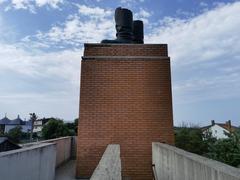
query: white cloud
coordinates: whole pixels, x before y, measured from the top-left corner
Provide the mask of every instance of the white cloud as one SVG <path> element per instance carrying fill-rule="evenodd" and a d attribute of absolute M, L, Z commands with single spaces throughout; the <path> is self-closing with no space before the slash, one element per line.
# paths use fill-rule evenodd
<path fill-rule="evenodd" d="M 57 52 L 50 52 L 50 53 L 35 51 L 30 52 L 16 45 L 0 44 L 0 79 L 1 83 L 0 94 L 0 104 L 1 112 L 5 112 L 14 113 L 14 108 L 18 112 L 24 113 L 25 117 L 30 112 L 35 112 L 43 116 L 52 116 L 61 117 L 66 119 L 70 117 L 75 118 L 77 115 L 78 109 L 76 105 L 78 101 L 80 74 L 80 62 L 82 54 L 82 49 L 65 50 Z"/>
<path fill-rule="evenodd" d="M 17 9 L 15 10 L 21 9 L 28 10 L 32 13 L 36 13 L 35 8 L 31 1 L 29 0 L 11 0 L 11 1 L 9 0 L 9 4 L 5 7 L 5 11 L 8 11 L 12 9 Z"/>
<path fill-rule="evenodd" d="M 78 9 L 78 13 L 71 15 L 67 17 L 65 22 L 57 24 L 52 27 L 47 32 L 43 32 L 39 31 L 35 37 L 42 43 L 45 44 L 58 45 L 60 42 L 64 47 L 65 45 L 80 46 L 84 43 L 91 42 L 99 42 L 103 39 L 114 39 L 116 31 L 115 28 L 114 15 L 114 11 L 111 9 L 106 9 L 98 7 L 94 7 L 83 5 L 78 4 L 74 4 Z M 143 20 L 145 24 L 148 24 L 149 20 L 153 13 L 154 12 L 147 11 L 146 9 L 140 8 L 138 12 L 133 14 L 135 15 L 134 19 L 139 19 Z"/>
<path fill-rule="evenodd" d="M 240 14 L 236 12 L 240 11 L 240 3 L 235 3 L 230 5 L 230 4 L 223 7 L 212 10 L 201 15 L 187 20 L 183 20 L 170 18 L 165 18 L 163 25 L 154 29 L 152 33 L 147 36 L 146 40 L 151 43 L 158 42 L 163 42 L 168 43 L 173 56 L 174 62 L 182 65 L 184 64 L 195 63 L 202 61 L 215 60 L 215 58 L 228 54 L 230 55 L 239 53 L 240 42 L 240 38 L 238 35 L 240 24 Z M 184 61 L 182 60 L 184 57 Z"/>
<path fill-rule="evenodd" d="M 145 18 L 147 18 L 151 16 L 151 13 L 148 11 L 142 8 L 140 8 L 140 10 L 138 14 L 138 16 Z"/>
<path fill-rule="evenodd" d="M 54 26 L 46 33 L 40 32 L 36 35 L 37 39 L 41 42 L 47 42 L 50 44 L 55 44 L 62 43 L 62 45 L 82 46 L 82 43 L 89 42 L 99 42 L 105 37 L 113 38 L 115 33 L 113 15 L 113 10 L 104 9 L 97 7 L 90 7 L 83 5 L 77 5 L 79 13 L 74 15 L 70 15 L 65 22 Z"/>
<path fill-rule="evenodd" d="M 58 8 L 59 4 L 62 4 L 63 2 L 63 0 L 35 0 L 36 5 L 40 7 L 46 5 L 48 5 L 54 8 Z"/>
<path fill-rule="evenodd" d="M 182 16 L 186 18 L 190 18 L 195 16 L 196 15 L 192 12 L 185 11 L 181 9 L 178 9 L 176 12 L 176 13 L 178 16 Z M 205 8 L 204 7 L 204 9 L 205 9 Z"/>
<path fill-rule="evenodd" d="M 134 19 L 138 19 L 143 21 L 145 23 L 143 24 L 148 24 L 149 22 L 149 18 L 152 16 L 153 12 L 151 12 L 148 10 L 141 8 L 140 9 L 138 12 L 134 13 Z"/>
<path fill-rule="evenodd" d="M 140 8 L 145 1 L 146 0 L 118 0 L 120 4 L 120 6 L 124 7 L 125 8 L 132 9 L 130 10 Z"/>
<path fill-rule="evenodd" d="M 36 7 L 48 6 L 52 8 L 59 8 L 59 5 L 63 3 L 63 0 L 0 0 L 0 5 L 2 1 L 3 2 L 8 2 L 5 8 L 5 11 L 8 11 L 12 9 L 17 9 L 15 10 L 21 9 L 28 10 L 32 13 L 36 13 Z"/>
<path fill-rule="evenodd" d="M 199 5 L 203 7 L 208 7 L 208 4 L 207 3 L 202 1 L 202 3 L 201 1 Z"/>
<path fill-rule="evenodd" d="M 228 98 L 234 98 L 239 97 L 240 81 L 239 75 L 239 70 L 237 71 L 231 69 L 231 72 L 218 74 L 214 73 L 211 75 L 201 77 L 194 75 L 193 76 L 181 81 L 176 82 L 174 85 L 175 99 L 178 100 L 174 103 L 179 104 L 190 103 L 200 101 L 225 99 Z"/>
<path fill-rule="evenodd" d="M 7 1 L 8 0 L 0 0 L 0 4 L 1 4 Z"/>
<path fill-rule="evenodd" d="M 15 73 L 33 78 L 53 77 L 60 78 L 67 80 L 73 84 L 78 84 L 79 79 L 77 74 L 79 70 L 79 66 L 80 58 L 82 54 L 82 49 L 66 50 L 59 52 L 44 53 L 44 52 L 36 54 L 30 53 L 21 48 L 17 47 L 18 46 L 12 45 L 0 44 L 0 56 L 2 57 L 0 60 L 0 73 L 8 72 Z"/>
<path fill-rule="evenodd" d="M 112 15 L 113 14 L 112 10 L 105 9 L 98 7 L 91 7 L 84 5 L 76 4 L 79 9 L 78 10 L 80 14 L 93 18 L 99 18 L 97 19 Z"/>
<path fill-rule="evenodd" d="M 141 3 L 145 1 L 146 0 L 120 0 L 121 3 L 124 4 L 136 3 L 140 2 Z"/>
<path fill-rule="evenodd" d="M 239 30 L 240 24 L 240 3 L 237 2 L 232 4 L 226 4 L 223 6 L 219 6 L 212 10 L 195 17 L 186 20 L 170 18 L 171 17 L 166 18 L 155 28 L 153 30 L 151 34 L 147 35 L 146 41 L 150 43 L 156 43 L 160 42 L 164 43 L 168 43 L 169 49 L 169 53 L 172 59 L 173 65 L 174 94 L 176 102 L 189 102 L 216 98 L 226 98 L 230 95 L 236 97 L 240 97 L 238 93 L 232 87 L 240 83 L 240 77 L 235 75 L 239 72 L 232 67 L 239 66 L 240 42 Z M 231 71 L 227 73 L 222 70 L 227 67 Z M 239 90 L 239 86 L 234 88 Z"/>

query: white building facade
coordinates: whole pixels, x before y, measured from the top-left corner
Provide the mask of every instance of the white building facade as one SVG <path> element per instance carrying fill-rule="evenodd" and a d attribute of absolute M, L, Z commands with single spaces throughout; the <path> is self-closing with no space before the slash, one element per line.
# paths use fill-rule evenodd
<path fill-rule="evenodd" d="M 201 128 L 203 133 L 206 135 L 206 134 L 211 133 L 212 137 L 216 138 L 217 139 L 223 139 L 228 138 L 228 134 L 232 133 L 236 128 L 231 125 L 231 121 L 230 120 L 225 123 L 226 124 L 220 123 L 215 123 L 215 122 L 213 119 L 210 126 L 208 126 Z"/>
<path fill-rule="evenodd" d="M 213 137 L 217 139 L 223 139 L 228 138 L 227 134 L 226 133 L 230 134 L 228 133 L 231 133 L 227 130 L 216 124 L 215 125 L 208 128 L 208 129 L 202 132 L 205 134 L 209 132 L 210 132 L 212 136 Z"/>

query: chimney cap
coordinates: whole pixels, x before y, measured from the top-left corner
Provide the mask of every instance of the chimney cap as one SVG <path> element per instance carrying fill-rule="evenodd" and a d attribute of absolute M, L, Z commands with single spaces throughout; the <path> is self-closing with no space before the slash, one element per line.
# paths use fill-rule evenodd
<path fill-rule="evenodd" d="M 229 121 L 226 121 L 226 125 L 229 131 L 233 130 L 232 129 L 231 120 L 227 120 Z"/>
<path fill-rule="evenodd" d="M 231 120 L 228 120 L 227 122 L 226 120 L 226 124 L 231 125 Z"/>
<path fill-rule="evenodd" d="M 211 124 L 214 125 L 215 125 L 215 120 L 211 120 Z"/>

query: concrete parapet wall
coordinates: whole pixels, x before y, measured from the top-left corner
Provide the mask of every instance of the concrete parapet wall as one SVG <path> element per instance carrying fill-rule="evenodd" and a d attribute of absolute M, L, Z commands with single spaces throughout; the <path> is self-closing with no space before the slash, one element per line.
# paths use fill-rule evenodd
<path fill-rule="evenodd" d="M 230 166 L 217 161 L 212 160 L 192 153 L 190 153 L 172 146 L 165 144 L 154 142 L 152 145 L 152 160 L 155 167 L 156 176 L 157 180 L 240 180 L 240 170 L 236 168 Z"/>
<path fill-rule="evenodd" d="M 44 142 L 55 143 L 56 145 L 56 167 L 58 167 L 63 163 L 67 161 L 71 158 L 71 137 L 62 137 L 64 138 L 59 138 L 47 140 Z"/>
<path fill-rule="evenodd" d="M 56 151 L 56 145 L 52 143 L 45 143 L 43 144 L 39 144 L 35 146 L 0 153 L 0 179 L 3 180 L 54 180 L 55 174 Z"/>
<path fill-rule="evenodd" d="M 77 136 L 72 136 L 71 145 L 71 159 L 76 159 L 77 147 Z"/>
<path fill-rule="evenodd" d="M 64 137 L 53 139 L 46 140 L 37 142 L 24 144 L 23 147 L 36 146 L 34 145 L 45 143 L 55 143 L 56 145 L 56 167 L 58 167 L 63 163 L 67 161 L 71 158 L 72 154 L 71 155 L 72 149 L 72 138 L 74 137 L 67 136 L 69 137 Z M 75 138 L 74 139 L 75 141 Z"/>
<path fill-rule="evenodd" d="M 111 144 L 113 145 L 108 145 L 97 167 L 94 171 L 93 175 L 91 176 L 90 180 L 121 180 L 121 168 L 120 149 L 120 145 L 115 145 Z"/>

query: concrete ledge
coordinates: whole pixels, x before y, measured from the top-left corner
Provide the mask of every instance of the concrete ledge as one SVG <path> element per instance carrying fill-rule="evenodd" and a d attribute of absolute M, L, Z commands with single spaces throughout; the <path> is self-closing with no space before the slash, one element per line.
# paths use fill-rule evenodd
<path fill-rule="evenodd" d="M 21 146 L 24 147 L 31 147 L 35 146 L 39 144 L 46 143 L 52 143 L 56 144 L 56 167 L 58 167 L 62 164 L 70 159 L 72 155 L 71 153 L 72 151 L 72 140 L 75 140 L 70 136 L 66 136 L 68 137 L 64 137 L 52 139 L 41 141 L 32 143 L 28 143 Z"/>
<path fill-rule="evenodd" d="M 142 56 L 168 56 L 168 48 L 167 44 L 106 44 L 97 43 L 93 44 L 84 44 L 84 56 L 137 56 L 135 55 Z"/>
<path fill-rule="evenodd" d="M 220 162 L 209 159 L 195 154 L 191 153 L 185 151 L 169 145 L 156 142 L 152 142 L 152 159 L 154 166 L 155 164 L 155 169 L 158 180 L 177 180 L 181 179 L 186 180 L 226 180 L 240 180 L 240 170 Z"/>
<path fill-rule="evenodd" d="M 51 139 L 39 141 L 35 142 L 22 144 L 21 146 L 25 148 L 26 147 L 34 146 L 42 143 L 50 143 L 60 140 L 71 138 L 71 136 L 65 136 L 67 137 L 63 137 Z"/>
<path fill-rule="evenodd" d="M 0 154 L 0 158 L 6 156 L 18 153 L 22 153 L 28 151 L 29 151 L 40 148 L 50 145 L 55 145 L 52 143 L 44 143 L 40 144 L 36 144 L 35 146 L 32 146 L 24 148 L 14 150 L 2 152 Z"/>
<path fill-rule="evenodd" d="M 82 60 L 116 60 L 114 59 L 118 60 L 122 60 L 121 59 L 125 61 L 126 60 L 145 60 L 149 61 L 154 60 L 168 60 L 171 58 L 164 56 L 84 56 L 83 55 Z"/>
<path fill-rule="evenodd" d="M 157 47 L 162 46 L 166 46 L 167 48 L 168 44 L 149 44 L 151 43 L 147 44 L 137 44 L 121 43 L 84 43 L 84 47 L 89 47 L 87 46 L 96 47 L 103 47 L 118 46 L 144 46 L 146 47 L 159 46 Z"/>
<path fill-rule="evenodd" d="M 116 145 L 111 144 L 113 145 L 108 145 L 98 165 L 90 179 L 91 180 L 121 180 L 121 168 L 120 149 L 120 145 Z"/>
<path fill-rule="evenodd" d="M 56 145 L 52 143 L 44 143 L 46 144 L 41 144 L 34 146 L 11 151 L 5 152 L 0 153 L 0 179 L 7 180 L 54 180 L 55 174 L 56 151 Z"/>

